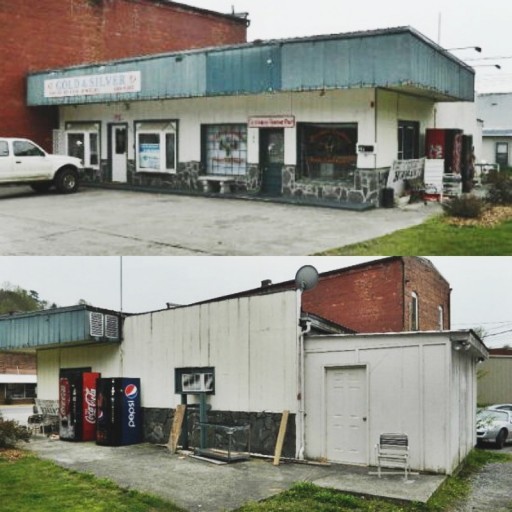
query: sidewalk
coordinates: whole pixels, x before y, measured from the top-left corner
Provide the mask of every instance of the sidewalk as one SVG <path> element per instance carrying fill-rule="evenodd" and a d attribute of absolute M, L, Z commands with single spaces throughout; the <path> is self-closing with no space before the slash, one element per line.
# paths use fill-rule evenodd
<path fill-rule="evenodd" d="M 378 496 L 406 501 L 426 502 L 444 480 L 442 475 L 412 475 L 406 483 L 401 475 L 386 476 L 380 479 L 368 473 L 368 468 L 334 465 L 329 466 L 285 463 L 277 467 L 273 466 L 271 460 L 254 458 L 249 461 L 226 465 L 219 465 L 182 455 L 170 455 L 165 447 L 147 444 L 119 447 L 98 446 L 94 443 L 73 443 L 36 436 L 27 447 L 42 458 L 52 460 L 63 467 L 109 479 L 122 487 L 149 493 L 170 501 L 187 510 L 200 510 L 206 512 L 216 512 L 236 509 L 250 501 L 260 501 L 287 490 L 294 483 L 300 481 L 310 481 L 320 486 L 329 487 L 356 494 Z"/>

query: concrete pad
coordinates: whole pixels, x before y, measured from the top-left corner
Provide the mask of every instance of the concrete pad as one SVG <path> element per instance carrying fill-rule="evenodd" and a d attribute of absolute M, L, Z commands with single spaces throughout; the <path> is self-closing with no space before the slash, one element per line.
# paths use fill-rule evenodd
<path fill-rule="evenodd" d="M 156 495 L 190 511 L 195 510 L 214 512 L 236 509 L 251 501 L 260 501 L 287 490 L 296 482 L 309 481 L 319 485 L 359 494 L 390 497 L 406 501 L 426 501 L 438 485 L 443 481 L 443 477 L 423 475 L 411 484 L 405 484 L 401 476 L 379 480 L 374 476 L 370 476 L 367 469 L 335 465 L 328 466 L 285 463 L 275 468 L 270 459 L 253 458 L 248 461 L 225 465 L 218 465 L 183 455 L 170 455 L 165 447 L 147 444 L 119 447 L 98 446 L 94 443 L 74 443 L 48 439 L 43 436 L 36 436 L 27 447 L 42 458 L 52 460 L 63 467 L 110 479 L 123 488 L 134 489 Z"/>
<path fill-rule="evenodd" d="M 202 197 L 84 188 L 74 195 L 60 195 L 55 193 L 35 194 L 29 190 L 0 189 L 0 255 L 280 255 L 309 255 L 333 248 L 364 241 L 421 223 L 427 218 L 440 212 L 440 205 L 433 203 L 412 205 L 402 209 L 376 209 L 362 212 L 252 200 Z"/>

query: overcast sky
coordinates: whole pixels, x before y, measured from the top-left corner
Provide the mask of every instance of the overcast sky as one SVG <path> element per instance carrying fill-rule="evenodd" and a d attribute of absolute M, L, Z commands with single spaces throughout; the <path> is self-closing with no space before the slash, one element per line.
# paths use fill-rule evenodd
<path fill-rule="evenodd" d="M 0 257 L 0 284 L 10 283 L 39 293 L 40 297 L 61 306 L 76 305 L 81 298 L 95 306 L 116 310 L 121 310 L 120 270 L 122 260 L 122 311 L 135 313 L 165 308 L 166 302 L 187 304 L 260 286 L 262 280 L 271 279 L 274 283 L 293 279 L 297 270 L 304 264 L 313 264 L 320 272 L 344 267 L 375 259 L 358 257 L 124 257 L 116 257 Z M 486 337 L 485 342 L 490 347 L 512 344 L 512 257 L 431 257 L 430 259 L 452 286 L 452 329 L 484 327 L 489 335 L 505 331 L 503 335 Z"/>
<path fill-rule="evenodd" d="M 251 23 L 248 33 L 249 40 L 295 37 L 403 26 L 411 26 L 437 42 L 447 49 L 479 45 L 483 50 L 481 54 L 468 50 L 453 52 L 462 59 L 512 56 L 512 39 L 509 35 L 512 22 L 512 2 L 507 0 L 431 0 L 424 2 L 405 0 L 359 0 L 355 2 L 345 2 L 341 0 L 316 0 L 311 2 L 300 0 L 181 0 L 186 4 L 225 13 L 231 12 L 234 5 L 235 12 L 248 12 Z M 477 91 L 482 92 L 512 92 L 512 59 L 491 59 L 467 63 L 474 64 L 498 64 L 502 66 L 502 71 L 489 67 L 477 67 Z"/>

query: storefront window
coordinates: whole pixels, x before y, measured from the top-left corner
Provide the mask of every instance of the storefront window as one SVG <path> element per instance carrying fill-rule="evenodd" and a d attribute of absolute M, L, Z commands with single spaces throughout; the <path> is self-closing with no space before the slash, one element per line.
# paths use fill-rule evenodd
<path fill-rule="evenodd" d="M 308 124 L 304 123 L 298 125 L 299 154 L 299 174 L 301 178 L 332 180 L 353 182 L 354 174 L 357 164 L 356 146 L 358 137 L 358 129 L 356 123 L 344 124 Z"/>
<path fill-rule="evenodd" d="M 68 123 L 66 126 L 66 134 L 67 154 L 79 158 L 83 163 L 85 167 L 94 168 L 98 168 L 99 164 L 99 123 Z"/>
<path fill-rule="evenodd" d="M 11 399 L 17 399 L 34 398 L 36 395 L 36 384 L 7 384 L 6 395 Z"/>
<path fill-rule="evenodd" d="M 137 131 L 136 137 L 137 145 L 137 171 L 142 172 L 176 172 L 176 124 L 173 122 L 158 122 L 156 123 L 137 123 L 136 127 Z"/>
<path fill-rule="evenodd" d="M 245 175 L 247 168 L 247 126 L 243 124 L 238 125 L 207 125 L 203 131 L 206 139 L 205 148 L 206 170 L 207 174 L 216 175 Z"/>

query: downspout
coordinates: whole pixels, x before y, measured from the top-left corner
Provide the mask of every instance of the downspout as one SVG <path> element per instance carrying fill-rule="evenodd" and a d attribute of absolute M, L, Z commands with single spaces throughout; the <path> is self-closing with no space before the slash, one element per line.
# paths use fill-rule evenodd
<path fill-rule="evenodd" d="M 305 384 L 305 378 L 304 341 L 305 335 L 311 331 L 311 321 L 306 321 L 304 326 L 301 321 L 301 316 L 302 310 L 301 306 L 302 290 L 297 288 L 296 292 L 297 302 L 297 325 L 298 329 L 297 366 L 297 399 L 298 403 L 297 420 L 297 431 L 296 458 L 300 460 L 304 460 L 305 442 L 305 408 L 304 404 Z"/>

